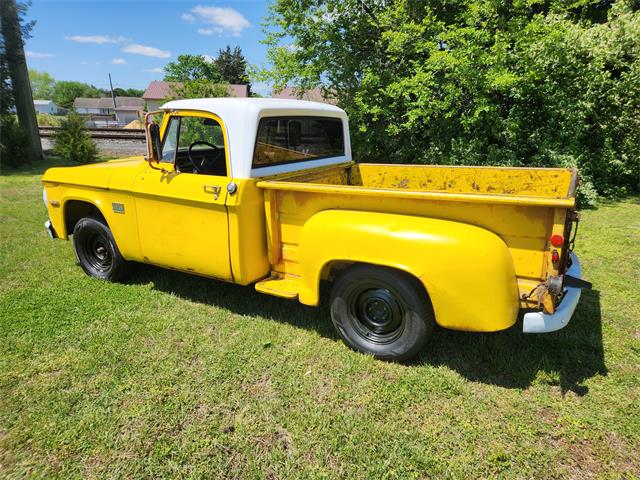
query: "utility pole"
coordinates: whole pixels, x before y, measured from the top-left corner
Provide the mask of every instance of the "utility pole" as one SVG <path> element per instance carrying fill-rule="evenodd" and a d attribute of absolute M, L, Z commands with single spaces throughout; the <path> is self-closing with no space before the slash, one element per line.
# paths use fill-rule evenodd
<path fill-rule="evenodd" d="M 117 108 L 114 92 L 113 88 L 112 81 L 110 73 L 108 73 L 110 86 L 111 93 L 113 105 L 114 109 Z"/>
<path fill-rule="evenodd" d="M 43 157 L 42 150 L 30 83 L 23 45 L 22 35 L 19 22 L 15 0 L 0 0 L 0 17 L 1 30 L 4 40 L 5 52 L 10 74 L 13 93 L 19 124 L 28 137 L 27 154 L 27 161 L 40 161 Z"/>

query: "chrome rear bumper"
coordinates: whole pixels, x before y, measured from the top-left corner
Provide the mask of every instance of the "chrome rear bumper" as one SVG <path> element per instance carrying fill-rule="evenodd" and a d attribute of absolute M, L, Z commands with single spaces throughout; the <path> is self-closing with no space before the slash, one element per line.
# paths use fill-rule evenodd
<path fill-rule="evenodd" d="M 58 237 L 54 229 L 50 220 L 47 220 L 44 224 L 46 230 L 50 238 L 53 239 L 58 238 Z"/>
<path fill-rule="evenodd" d="M 576 308 L 580 298 L 581 293 L 581 289 L 573 287 L 566 287 L 564 296 L 554 314 L 550 315 L 542 312 L 529 312 L 524 315 L 523 328 L 523 333 L 541 333 L 552 332 L 564 328 L 569 322 Z M 572 264 L 565 274 L 577 278 L 581 278 L 581 267 L 577 256 L 571 253 Z"/>

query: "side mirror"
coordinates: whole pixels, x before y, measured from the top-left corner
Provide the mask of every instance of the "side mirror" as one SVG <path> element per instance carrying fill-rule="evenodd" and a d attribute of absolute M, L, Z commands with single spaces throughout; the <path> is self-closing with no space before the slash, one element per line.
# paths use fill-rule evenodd
<path fill-rule="evenodd" d="M 151 116 L 158 114 L 163 114 L 163 111 L 153 111 L 145 114 L 144 123 L 147 145 L 147 161 L 151 162 L 152 160 L 159 164 L 162 158 L 162 146 L 160 136 L 160 128 L 158 124 L 151 121 Z"/>
<path fill-rule="evenodd" d="M 158 163 L 162 158 L 162 148 L 160 136 L 160 129 L 159 125 L 155 123 L 151 123 L 149 126 L 149 136 L 148 141 L 150 141 L 151 149 L 151 159 Z"/>

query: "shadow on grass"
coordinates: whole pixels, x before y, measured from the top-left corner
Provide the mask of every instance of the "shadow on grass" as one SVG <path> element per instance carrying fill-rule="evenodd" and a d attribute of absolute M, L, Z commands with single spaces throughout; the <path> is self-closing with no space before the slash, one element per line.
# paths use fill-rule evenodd
<path fill-rule="evenodd" d="M 583 382 L 596 375 L 606 375 L 602 341 L 599 291 L 584 291 L 581 300 L 573 319 L 564 330 L 547 334 L 523 334 L 521 319 L 514 327 L 502 332 L 484 334 L 452 331 L 437 327 L 425 351 L 407 367 L 424 364 L 448 366 L 470 380 L 510 388 L 526 389 L 542 372 L 542 381 L 559 386 L 563 392 L 572 391 L 578 395 L 584 395 L 589 391 Z M 192 301 L 222 308 L 239 315 L 258 316 L 302 328 L 316 331 L 322 335 L 340 341 L 329 318 L 327 292 L 323 293 L 322 307 L 317 308 L 307 307 L 296 302 L 257 293 L 252 286 L 243 287 L 141 264 L 129 282 L 136 284 L 152 283 L 155 289 Z"/>
<path fill-rule="evenodd" d="M 71 167 L 103 162 L 115 158 L 108 156 L 100 156 L 95 162 L 83 163 L 76 163 L 67 161 L 60 157 L 54 155 L 50 153 L 51 151 L 45 151 L 45 157 L 42 161 L 29 163 L 17 166 L 0 165 L 0 176 L 8 176 L 42 175 L 48 168 L 57 167 Z"/>
<path fill-rule="evenodd" d="M 607 375 L 607 370 L 604 361 L 601 324 L 600 297 L 598 290 L 584 290 L 574 316 L 568 326 L 559 331 L 545 334 L 522 334 L 522 315 L 513 327 L 503 332 L 475 334 L 438 329 L 428 349 L 420 357 L 419 362 L 448 366 L 470 380 L 494 384 L 509 388 L 527 388 L 540 373 L 543 382 L 559 386 L 563 393 L 571 391 L 580 396 L 587 394 L 589 388 L 583 385 L 584 381 L 596 375 Z"/>

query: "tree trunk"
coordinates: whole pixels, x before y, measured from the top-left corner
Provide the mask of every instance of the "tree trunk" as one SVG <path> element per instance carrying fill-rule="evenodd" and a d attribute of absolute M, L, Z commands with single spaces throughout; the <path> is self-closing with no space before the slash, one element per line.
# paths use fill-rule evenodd
<path fill-rule="evenodd" d="M 22 38 L 15 0 L 0 0 L 1 28 L 6 51 L 6 57 L 9 69 L 15 105 L 19 123 L 21 127 L 27 135 L 28 139 L 27 152 L 28 158 L 24 160 L 29 162 L 41 160 L 43 156 L 29 77 L 23 46 Z"/>

